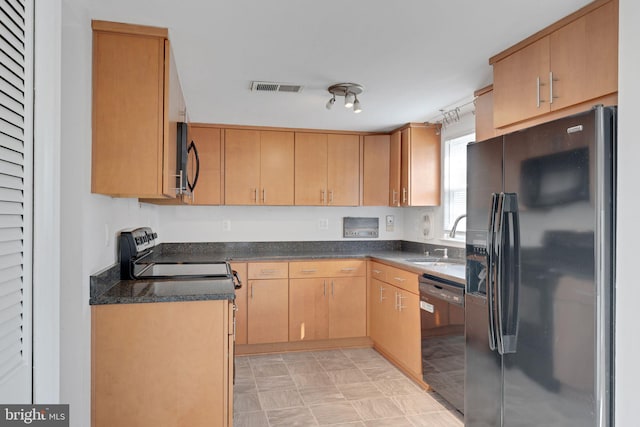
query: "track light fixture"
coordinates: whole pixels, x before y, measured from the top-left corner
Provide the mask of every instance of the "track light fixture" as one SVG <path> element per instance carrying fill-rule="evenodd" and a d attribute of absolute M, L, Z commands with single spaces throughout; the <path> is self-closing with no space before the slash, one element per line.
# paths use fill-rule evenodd
<path fill-rule="evenodd" d="M 335 95 L 327 102 L 326 107 L 329 111 L 332 108 L 335 103 L 336 100 Z"/>
<path fill-rule="evenodd" d="M 362 109 L 360 102 L 357 98 L 357 95 L 359 95 L 364 91 L 364 87 L 361 85 L 353 83 L 340 83 L 332 85 L 328 88 L 328 92 L 332 94 L 332 98 L 327 102 L 326 107 L 327 109 L 331 109 L 335 101 L 336 96 L 344 96 L 345 100 L 343 105 L 347 108 L 353 108 L 354 113 L 360 113 Z"/>

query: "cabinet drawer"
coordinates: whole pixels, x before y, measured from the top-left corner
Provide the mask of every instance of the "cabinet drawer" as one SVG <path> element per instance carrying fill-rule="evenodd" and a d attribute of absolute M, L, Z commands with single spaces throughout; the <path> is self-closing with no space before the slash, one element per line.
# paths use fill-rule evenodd
<path fill-rule="evenodd" d="M 418 274 L 414 272 L 411 272 L 383 264 L 372 262 L 370 265 L 370 277 L 393 285 L 397 287 L 418 295 Z"/>
<path fill-rule="evenodd" d="M 335 277 L 348 277 L 365 276 L 365 261 L 361 260 L 332 260 L 330 261 L 309 261 L 293 262 L 289 263 L 289 274 L 291 278 Z"/>
<path fill-rule="evenodd" d="M 388 267 L 382 264 L 371 262 L 373 263 L 370 263 L 369 271 L 370 277 L 374 278 L 381 281 L 387 281 L 387 269 Z"/>
<path fill-rule="evenodd" d="M 386 282 L 412 293 L 418 294 L 418 274 L 414 272 L 410 272 L 392 267 L 388 266 L 386 272 Z"/>
<path fill-rule="evenodd" d="M 288 278 L 288 263 L 284 262 L 257 262 L 257 263 L 248 263 L 248 279 L 275 279 Z"/>

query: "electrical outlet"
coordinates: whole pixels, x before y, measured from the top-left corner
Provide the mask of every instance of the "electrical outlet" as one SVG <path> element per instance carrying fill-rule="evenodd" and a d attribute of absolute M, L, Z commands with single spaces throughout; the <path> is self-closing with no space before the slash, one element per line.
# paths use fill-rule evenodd
<path fill-rule="evenodd" d="M 319 222 L 319 229 L 322 230 L 328 230 L 329 223 L 328 219 L 320 219 Z"/>
<path fill-rule="evenodd" d="M 222 223 L 222 227 L 223 231 L 231 231 L 231 224 L 230 220 L 223 220 Z"/>
<path fill-rule="evenodd" d="M 393 232 L 394 230 L 395 219 L 393 215 L 387 215 L 386 218 L 386 231 L 389 232 Z"/>

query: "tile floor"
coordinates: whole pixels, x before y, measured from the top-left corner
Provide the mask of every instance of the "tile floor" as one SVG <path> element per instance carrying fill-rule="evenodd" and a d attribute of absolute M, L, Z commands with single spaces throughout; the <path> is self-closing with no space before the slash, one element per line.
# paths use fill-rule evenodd
<path fill-rule="evenodd" d="M 236 357 L 236 378 L 234 394 L 234 427 L 314 426 L 331 425 L 335 426 L 404 427 L 463 427 L 462 415 L 435 393 L 422 390 L 373 349 L 343 349 L 335 350 Z"/>

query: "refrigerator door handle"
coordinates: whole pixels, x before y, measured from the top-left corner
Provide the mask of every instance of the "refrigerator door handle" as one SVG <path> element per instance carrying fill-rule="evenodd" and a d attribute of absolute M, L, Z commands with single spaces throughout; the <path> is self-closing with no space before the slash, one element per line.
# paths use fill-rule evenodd
<path fill-rule="evenodd" d="M 489 219 L 487 242 L 487 279 L 486 277 L 487 289 L 488 331 L 489 348 L 493 351 L 497 350 L 495 319 L 494 299 L 495 277 L 495 252 L 494 254 L 496 231 L 496 215 L 498 211 L 498 194 L 492 192 L 491 199 L 491 207 Z"/>
<path fill-rule="evenodd" d="M 519 219 L 517 197 L 516 193 L 501 193 L 499 234 L 498 277 L 496 288 L 497 309 L 498 351 L 501 354 L 515 353 L 517 348 L 518 317 L 520 274 L 520 240 Z"/>

